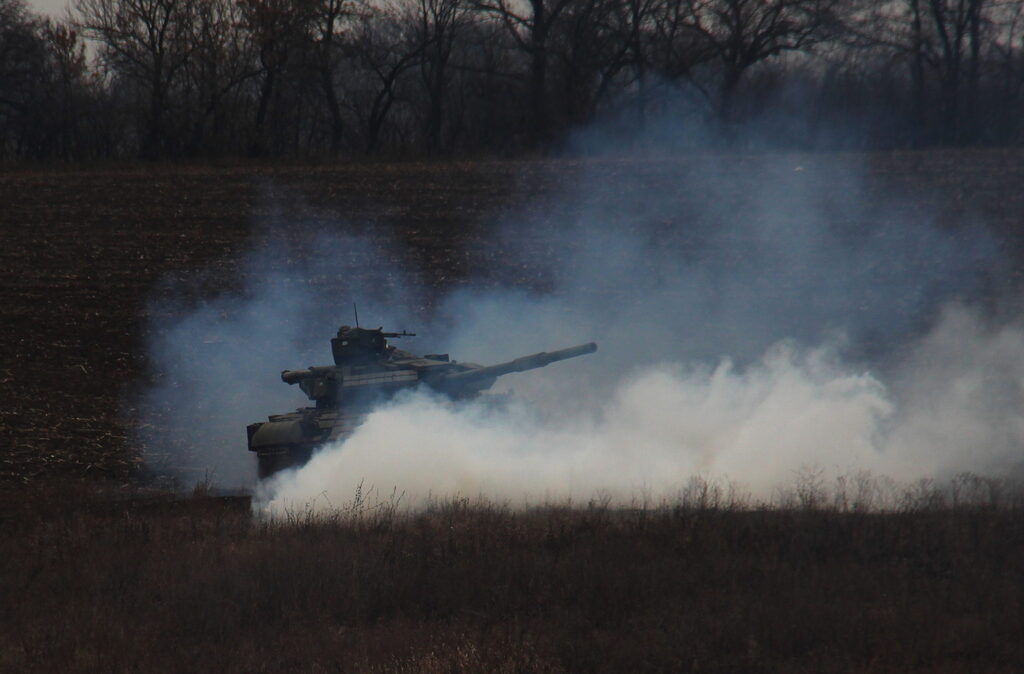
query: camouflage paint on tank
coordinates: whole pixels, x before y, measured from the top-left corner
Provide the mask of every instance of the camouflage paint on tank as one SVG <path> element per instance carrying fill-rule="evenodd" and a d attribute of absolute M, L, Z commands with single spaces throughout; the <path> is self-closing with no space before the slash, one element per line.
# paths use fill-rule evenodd
<path fill-rule="evenodd" d="M 497 377 L 542 367 L 554 362 L 593 353 L 597 347 L 593 342 L 553 352 L 542 352 L 487 367 L 451 360 L 446 353 L 418 356 L 391 346 L 388 339 L 415 335 L 405 332 L 384 332 L 382 328 L 374 329 L 342 326 L 331 342 L 335 364 L 331 366 L 313 366 L 300 370 L 285 370 L 280 376 L 285 383 L 297 385 L 315 405 L 284 414 L 270 416 L 268 421 L 248 425 L 248 448 L 258 455 L 260 479 L 266 478 L 283 469 L 304 464 L 320 446 L 348 437 L 372 409 L 401 391 L 423 386 L 455 400 L 474 399 L 493 385 Z"/>

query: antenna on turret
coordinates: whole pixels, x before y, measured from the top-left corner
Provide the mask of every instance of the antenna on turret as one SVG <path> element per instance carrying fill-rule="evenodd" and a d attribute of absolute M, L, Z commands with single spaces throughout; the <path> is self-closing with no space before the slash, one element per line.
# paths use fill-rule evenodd
<path fill-rule="evenodd" d="M 355 318 L 355 325 L 358 329 L 359 325 L 358 312 L 357 306 L 355 302 L 353 302 L 353 306 Z"/>

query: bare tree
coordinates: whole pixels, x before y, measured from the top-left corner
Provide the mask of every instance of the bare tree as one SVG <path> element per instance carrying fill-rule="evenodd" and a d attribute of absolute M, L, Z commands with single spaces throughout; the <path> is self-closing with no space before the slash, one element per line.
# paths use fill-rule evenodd
<path fill-rule="evenodd" d="M 700 31 L 700 24 L 692 12 L 697 5 L 690 2 L 674 2 L 670 1 L 655 4 L 651 11 L 651 23 L 648 58 L 652 67 L 658 75 L 671 81 L 686 80 L 697 86 L 702 93 L 709 94 L 694 77 L 694 69 L 715 57 L 714 47 Z"/>
<path fill-rule="evenodd" d="M 548 147 L 568 125 L 587 123 L 604 111 L 635 110 L 634 122 L 642 129 L 651 110 L 668 104 L 715 115 L 728 131 L 761 101 L 781 100 L 795 81 L 812 106 L 856 106 L 857 124 L 889 143 L 903 143 L 921 128 L 920 142 L 963 143 L 1020 139 L 1024 127 L 1018 111 L 1024 99 L 1024 0 L 75 0 L 73 24 L 54 23 L 31 14 L 24 0 L 0 0 L 0 155 L 46 157 L 251 153 L 337 156 L 348 146 L 371 152 L 513 152 Z"/>
<path fill-rule="evenodd" d="M 529 87 L 533 142 L 537 145 L 542 145 L 550 141 L 550 129 L 548 112 L 547 83 L 550 44 L 549 40 L 554 25 L 572 0 L 527 0 L 516 5 L 510 0 L 473 0 L 476 10 L 497 16 L 505 26 L 519 47 L 529 58 Z"/>
<path fill-rule="evenodd" d="M 35 111 L 39 94 L 38 83 L 44 77 L 46 59 L 44 44 L 38 33 L 38 21 L 29 13 L 23 0 L 0 0 L 0 157 L 6 148 L 18 152 L 17 145 L 22 142 L 29 121 Z"/>
<path fill-rule="evenodd" d="M 186 65 L 188 93 L 194 100 L 194 107 L 189 151 L 193 154 L 216 153 L 221 149 L 218 137 L 226 125 L 222 119 L 226 100 L 240 89 L 241 85 L 258 74 L 251 36 L 243 27 L 243 16 L 240 5 L 234 0 L 203 0 L 197 7 L 189 39 L 193 45 L 192 56 Z"/>
<path fill-rule="evenodd" d="M 51 114 L 54 120 L 52 137 L 57 146 L 54 152 L 59 156 L 69 158 L 82 151 L 81 125 L 79 121 L 84 115 L 82 103 L 88 83 L 87 79 L 88 73 L 85 46 L 74 27 L 62 22 L 55 22 L 48 19 L 43 23 L 42 34 L 48 46 L 53 103 Z"/>
<path fill-rule="evenodd" d="M 668 37 L 665 52 L 680 51 L 682 41 L 675 33 L 687 25 L 679 19 L 686 14 L 682 5 L 671 0 L 577 0 L 567 11 L 572 34 L 567 40 L 582 57 L 579 64 L 569 69 L 565 76 L 583 70 L 582 80 L 591 80 L 592 91 L 579 90 L 578 95 L 591 96 L 588 105 L 591 109 L 617 87 L 632 98 L 638 126 L 644 127 L 649 96 L 648 76 L 652 68 L 659 71 L 659 75 L 673 79 L 679 76 L 679 65 L 669 68 L 659 63 L 655 47 L 660 37 Z M 686 71 L 691 66 L 688 54 Z"/>
<path fill-rule="evenodd" d="M 481 20 L 468 20 L 459 32 L 459 37 L 453 46 L 453 54 L 449 67 L 452 83 L 449 89 L 451 104 L 447 106 L 445 116 L 449 127 L 448 142 L 452 148 L 463 142 L 473 152 L 486 151 L 513 152 L 522 150 L 525 145 L 522 81 L 520 77 L 522 53 L 501 22 Z"/>
<path fill-rule="evenodd" d="M 744 75 L 751 66 L 776 55 L 808 49 L 828 35 L 835 25 L 834 7 L 838 0 L 687 0 L 686 16 L 683 20 L 684 27 L 697 33 L 706 43 L 722 70 L 718 84 L 716 105 L 720 118 L 727 122 L 732 120 L 734 94 Z"/>
<path fill-rule="evenodd" d="M 420 71 L 427 97 L 427 108 L 425 118 L 425 146 L 428 154 L 435 154 L 442 149 L 442 132 L 445 114 L 445 105 L 449 75 L 449 66 L 455 44 L 460 37 L 460 32 L 469 20 L 468 7 L 464 0 L 416 0 L 415 10 L 419 33 L 418 38 L 422 45 L 422 56 L 419 60 Z"/>
<path fill-rule="evenodd" d="M 1019 106 L 1024 96 L 1024 1 L 1001 2 L 999 7 L 994 10 L 997 38 L 992 40 L 993 60 L 993 76 L 997 82 L 998 99 L 1011 107 L 1013 120 L 1019 119 Z"/>
<path fill-rule="evenodd" d="M 361 8 L 361 0 L 316 0 L 314 7 L 313 38 L 316 45 L 316 66 L 330 119 L 330 156 L 337 156 L 340 151 L 344 128 L 344 118 L 337 85 L 337 73 L 339 62 L 343 60 L 350 50 L 346 42 L 346 24 Z"/>
<path fill-rule="evenodd" d="M 78 16 L 78 26 L 101 45 L 101 57 L 106 65 L 120 76 L 136 83 L 145 91 L 148 101 L 142 153 L 146 157 L 156 157 L 168 152 L 165 123 L 172 88 L 182 74 L 194 47 L 191 34 L 197 0 L 75 0 L 74 9 Z"/>
<path fill-rule="evenodd" d="M 591 119 L 597 99 L 604 95 L 614 77 L 622 67 L 624 50 L 618 34 L 613 30 L 609 16 L 618 0 L 573 0 L 563 12 L 562 19 L 556 26 L 550 50 L 557 60 L 557 76 L 561 87 L 561 96 L 565 119 L 568 124 L 579 124 Z"/>
<path fill-rule="evenodd" d="M 985 55 L 987 34 L 993 22 L 989 14 L 998 4 L 992 0 L 891 0 L 870 6 L 849 29 L 864 43 L 886 50 L 909 65 L 912 115 L 920 125 L 926 125 L 930 99 L 935 102 L 939 115 L 938 124 L 939 136 L 945 143 L 971 138 L 976 123 L 975 104 L 978 97 L 982 64 Z M 1020 5 L 1018 0 L 1000 5 L 1001 13 L 1011 17 L 1013 13 L 1004 10 Z M 936 93 L 934 100 L 929 94 L 930 89 Z"/>
<path fill-rule="evenodd" d="M 423 54 L 424 45 L 413 24 L 405 20 L 401 14 L 390 11 L 384 11 L 362 19 L 353 48 L 365 75 L 365 82 L 352 84 L 362 90 L 353 96 L 353 105 L 364 126 L 364 147 L 367 154 L 372 154 L 378 150 L 385 123 L 397 99 L 400 80 L 406 73 L 417 66 Z"/>
<path fill-rule="evenodd" d="M 300 50 L 310 42 L 309 35 L 310 26 L 315 16 L 311 0 L 241 0 L 244 12 L 245 22 L 253 37 L 258 54 L 260 83 L 253 139 L 250 148 L 250 153 L 259 156 L 268 152 L 266 141 L 266 122 L 271 103 L 278 90 L 279 82 L 294 53 Z"/>
<path fill-rule="evenodd" d="M 938 72 L 941 85 L 940 106 L 942 117 L 943 133 L 947 141 L 956 140 L 965 132 L 971 133 L 964 128 L 964 117 L 970 126 L 974 122 L 974 104 L 978 91 L 982 42 L 982 22 L 987 0 L 926 0 L 930 27 L 934 29 L 934 39 L 921 41 L 921 49 L 925 51 L 925 60 L 931 62 Z"/>
<path fill-rule="evenodd" d="M 617 35 L 621 50 L 616 58 L 623 68 L 631 69 L 636 87 L 635 101 L 636 123 L 641 130 L 645 127 L 649 97 L 648 81 L 649 73 L 654 61 L 653 47 L 658 30 L 658 19 L 665 16 L 672 8 L 680 5 L 669 0 L 619 0 L 612 3 L 612 10 L 609 15 L 610 29 Z"/>

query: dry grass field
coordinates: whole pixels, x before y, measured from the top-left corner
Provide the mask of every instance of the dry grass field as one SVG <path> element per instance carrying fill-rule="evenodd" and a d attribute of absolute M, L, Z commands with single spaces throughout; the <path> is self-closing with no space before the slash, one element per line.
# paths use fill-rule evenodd
<path fill-rule="evenodd" d="M 384 509 L 344 511 L 335 516 L 296 516 L 286 523 L 269 523 L 201 499 L 156 507 L 151 503 L 55 508 L 4 522 L 0 539 L 0 670 L 24 672 L 360 671 L 457 672 L 675 671 L 758 672 L 1019 671 L 1024 655 L 1022 610 L 1024 566 L 1024 511 L 1018 508 L 922 507 L 884 515 L 819 509 L 748 510 L 712 501 L 682 501 L 674 507 L 621 509 L 595 504 L 514 512 L 494 505 L 448 502 L 416 515 Z"/>
<path fill-rule="evenodd" d="M 824 502 L 767 511 L 722 503 L 686 502 L 651 508 L 617 509 L 598 504 L 511 511 L 497 504 L 449 502 L 418 515 L 382 508 L 268 523 L 215 500 L 150 498 L 136 481 L 139 465 L 127 395 L 145 383 L 147 320 L 165 280 L 195 277 L 198 295 L 239 284 L 243 257 L 261 220 L 283 210 L 335 227 L 372 231 L 398 242 L 398 262 L 441 291 L 483 271 L 484 281 L 544 287 L 544 265 L 503 258 L 489 244 L 490 224 L 513 207 L 557 228 L 559 213 L 545 215 L 542 197 L 568 190 L 579 175 L 597 173 L 614 183 L 698 180 L 710 161 L 727 175 L 748 158 L 732 156 L 641 162 L 618 160 L 312 166 L 110 167 L 0 171 L 0 671 L 944 671 L 1021 671 L 1024 659 L 1024 513 L 1014 499 L 958 505 L 934 498 L 885 514 L 856 513 Z M 864 166 L 867 191 L 901 191 L 937 213 L 943 227 L 981 218 L 1013 255 L 1024 249 L 1024 152 L 978 150 L 852 156 Z M 699 188 L 679 193 L 677 218 L 661 223 L 661 234 L 685 239 Z M 777 169 L 828 172 L 841 157 L 779 156 Z M 522 242 L 534 260 L 555 261 L 560 254 L 539 237 Z"/>

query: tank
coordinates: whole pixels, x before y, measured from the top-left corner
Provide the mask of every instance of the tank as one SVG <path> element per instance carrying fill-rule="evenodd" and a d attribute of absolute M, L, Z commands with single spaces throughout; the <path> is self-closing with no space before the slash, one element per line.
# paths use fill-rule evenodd
<path fill-rule="evenodd" d="M 426 387 L 455 401 L 475 399 L 492 387 L 499 376 L 543 367 L 551 363 L 592 353 L 598 348 L 593 342 L 551 352 L 542 352 L 487 366 L 455 361 L 446 354 L 415 355 L 390 345 L 388 339 L 416 336 L 407 332 L 386 332 L 381 328 L 371 329 L 342 325 L 331 342 L 334 365 L 310 367 L 298 370 L 286 370 L 281 373 L 281 380 L 290 385 L 297 385 L 316 406 L 299 408 L 294 412 L 270 416 L 267 421 L 250 424 L 247 428 L 249 450 L 257 455 L 259 478 L 264 479 L 279 471 L 304 464 L 320 446 L 346 439 L 374 408 L 401 391 L 417 387 Z"/>

